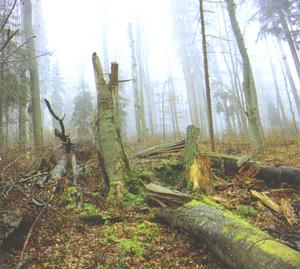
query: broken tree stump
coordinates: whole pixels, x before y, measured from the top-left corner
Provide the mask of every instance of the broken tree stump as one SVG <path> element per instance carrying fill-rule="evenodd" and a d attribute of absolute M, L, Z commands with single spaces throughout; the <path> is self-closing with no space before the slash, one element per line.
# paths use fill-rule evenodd
<path fill-rule="evenodd" d="M 109 81 L 106 82 L 100 60 L 95 51 L 92 56 L 92 61 L 94 70 L 97 95 L 97 110 L 96 133 L 96 142 L 100 169 L 103 177 L 104 189 L 103 194 L 107 195 L 109 191 L 109 184 L 113 182 L 125 180 L 123 179 L 129 176 L 130 172 L 131 172 L 128 158 L 123 145 L 119 121 L 118 104 L 118 91 L 119 87 L 118 72 L 118 63 L 111 63 L 111 72 L 109 75 Z"/>
<path fill-rule="evenodd" d="M 248 269 L 258 268 L 271 269 L 295 269 L 300 268 L 300 253 L 281 243 L 262 231 L 256 228 L 247 222 L 231 212 L 196 201 L 193 201 L 185 206 L 177 209 L 160 209 L 156 214 L 157 218 L 177 228 L 183 229 L 191 234 L 200 241 L 208 245 L 209 247 L 221 260 L 232 268 L 241 269 L 239 268 Z"/>

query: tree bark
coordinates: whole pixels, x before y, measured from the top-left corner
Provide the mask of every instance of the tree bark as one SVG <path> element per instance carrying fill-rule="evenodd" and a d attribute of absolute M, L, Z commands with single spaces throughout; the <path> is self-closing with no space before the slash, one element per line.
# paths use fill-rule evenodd
<path fill-rule="evenodd" d="M 197 158 L 197 157 L 199 153 L 198 146 L 197 141 L 198 143 L 198 138 L 200 134 L 200 129 L 192 125 L 189 125 L 187 129 L 186 141 L 185 142 L 185 154 L 184 165 L 185 169 L 184 173 L 185 180 L 188 181 L 189 177 L 190 168 L 193 163 L 195 158 Z"/>
<path fill-rule="evenodd" d="M 3 102 L 1 96 L 0 99 L 0 151 L 1 153 L 4 149 L 4 142 L 5 138 L 4 134 L 4 130 L 3 113 Z"/>
<path fill-rule="evenodd" d="M 209 77 L 208 57 L 207 54 L 206 38 L 205 27 L 205 22 L 203 6 L 203 0 L 199 0 L 200 8 L 200 15 L 202 40 L 203 60 L 204 65 L 205 81 L 206 92 L 207 106 L 207 113 L 208 121 L 209 131 L 211 146 L 212 151 L 215 151 L 215 141 L 214 137 L 213 118 L 212 110 L 211 97 L 211 93 Z"/>
<path fill-rule="evenodd" d="M 92 58 L 94 70 L 97 93 L 97 129 L 96 138 L 98 155 L 99 155 L 102 174 L 111 182 L 122 180 L 127 176 L 130 171 L 129 161 L 126 155 L 122 141 L 118 117 L 118 107 L 117 103 L 118 85 L 118 65 L 114 62 L 111 67 L 110 81 L 106 83 L 100 61 L 96 53 L 94 53 Z"/>
<path fill-rule="evenodd" d="M 130 23 L 128 26 L 129 43 L 131 52 L 131 63 L 132 79 L 134 95 L 134 100 L 135 116 L 135 120 L 137 136 L 139 140 L 143 137 L 144 133 L 143 126 L 144 119 L 141 117 L 145 114 L 141 112 L 143 108 L 141 104 L 141 97 L 138 86 L 139 85 L 138 80 L 138 73 L 135 48 L 132 30 L 132 26 Z"/>
<path fill-rule="evenodd" d="M 288 26 L 288 24 L 282 11 L 280 9 L 278 13 L 279 15 L 281 24 L 283 28 L 285 36 L 287 40 L 291 53 L 295 66 L 299 81 L 300 81 L 300 64 L 299 59 L 295 45 L 294 41 L 291 35 L 290 30 Z"/>
<path fill-rule="evenodd" d="M 157 212 L 156 216 L 163 221 L 177 228 L 183 229 L 193 235 L 194 238 L 207 244 L 208 246 L 221 260 L 232 268 L 241 269 L 239 268 L 248 269 L 258 268 L 271 269 L 293 269 L 300 268 L 300 253 L 280 243 L 267 234 L 261 231 L 232 213 L 228 211 L 222 210 L 202 203 L 192 201 L 191 203 L 178 209 L 162 209 Z"/>
<path fill-rule="evenodd" d="M 22 100 L 20 100 L 19 103 L 19 122 L 18 120 L 19 128 L 19 146 L 21 150 L 25 150 L 27 146 L 27 141 L 26 124 L 26 101 Z"/>
<path fill-rule="evenodd" d="M 42 115 L 41 111 L 40 94 L 39 75 L 39 71 L 36 57 L 36 53 L 34 41 L 32 38 L 33 37 L 32 16 L 32 5 L 31 0 L 25 0 L 23 5 L 24 35 L 26 40 L 31 40 L 27 44 L 27 55 L 30 60 L 29 63 L 29 68 L 31 84 L 31 106 L 32 114 L 33 130 L 33 134 L 34 142 L 36 147 L 43 147 L 44 145 L 43 130 Z"/>
<path fill-rule="evenodd" d="M 228 12 L 231 24 L 237 43 L 243 62 L 243 77 L 244 81 L 243 84 L 243 88 L 246 104 L 246 113 L 249 123 L 249 129 L 250 137 L 255 146 L 258 153 L 264 153 L 264 139 L 262 125 L 259 113 L 259 109 L 258 105 L 256 88 L 249 57 L 238 22 L 236 16 L 236 8 L 235 3 L 231 0 L 226 0 Z"/>
<path fill-rule="evenodd" d="M 282 56 L 282 60 L 286 71 L 287 76 L 291 89 L 294 99 L 297 110 L 297 113 L 300 118 L 300 100 L 293 77 L 291 72 L 290 67 L 287 61 L 286 54 L 285 56 L 284 50 L 282 44 L 280 40 L 278 40 L 278 45 L 280 52 Z"/>

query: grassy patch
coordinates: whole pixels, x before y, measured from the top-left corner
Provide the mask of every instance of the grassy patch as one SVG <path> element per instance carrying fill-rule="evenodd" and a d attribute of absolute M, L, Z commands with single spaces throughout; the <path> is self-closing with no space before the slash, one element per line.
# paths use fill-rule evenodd
<path fill-rule="evenodd" d="M 236 211 L 238 215 L 240 215 L 242 217 L 247 219 L 250 218 L 257 216 L 258 212 L 256 209 L 250 206 L 242 205 L 243 206 L 239 206 Z"/>

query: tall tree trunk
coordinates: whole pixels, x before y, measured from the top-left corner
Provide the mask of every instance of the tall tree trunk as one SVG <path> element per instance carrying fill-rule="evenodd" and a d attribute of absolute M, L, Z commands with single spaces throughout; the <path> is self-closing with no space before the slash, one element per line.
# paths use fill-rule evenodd
<path fill-rule="evenodd" d="M 295 115 L 292 104 L 290 96 L 288 89 L 288 85 L 286 76 L 284 70 L 284 66 L 283 68 L 282 62 L 279 56 L 279 61 L 281 70 L 283 77 L 285 85 L 285 88 L 288 99 L 290 111 L 292 116 L 293 124 L 295 131 L 296 134 L 298 134 L 298 130 L 296 120 Z"/>
<path fill-rule="evenodd" d="M 249 122 L 249 131 L 251 139 L 255 146 L 258 153 L 264 153 L 264 139 L 261 120 L 260 118 L 257 97 L 256 89 L 249 57 L 247 51 L 243 38 L 236 16 L 235 3 L 231 0 L 226 0 L 228 12 L 231 24 L 237 43 L 243 62 L 243 80 L 244 78 L 243 86 L 243 90 L 245 98 L 246 106 L 247 117 Z"/>
<path fill-rule="evenodd" d="M 272 59 L 272 54 L 271 56 L 269 49 L 268 52 L 268 56 L 271 69 L 274 85 L 276 93 L 277 109 L 279 109 L 281 116 L 281 123 L 285 124 L 287 123 L 287 119 L 284 108 L 281 98 L 280 93 L 280 91 L 276 74 L 276 71 L 275 66 Z M 268 41 L 267 44 L 268 46 Z"/>
<path fill-rule="evenodd" d="M 33 134 L 34 142 L 36 147 L 43 147 L 44 143 L 43 136 L 43 128 L 41 108 L 40 97 L 39 72 L 36 58 L 36 54 L 35 45 L 33 40 L 32 13 L 32 5 L 31 0 L 24 0 L 23 5 L 23 15 L 24 31 L 24 35 L 26 40 L 31 40 L 27 44 L 27 55 L 30 60 L 29 63 L 29 68 L 31 84 L 31 104 L 33 127 Z"/>
<path fill-rule="evenodd" d="M 286 72 L 292 92 L 296 106 L 298 114 L 299 118 L 300 116 L 300 100 L 296 87 L 291 71 L 288 63 L 287 60 L 284 50 L 282 46 L 281 40 L 278 40 L 278 45 L 282 56 L 283 62 Z"/>
<path fill-rule="evenodd" d="M 4 139 L 5 141 L 4 131 L 3 114 L 3 102 L 0 96 L 0 151 L 1 153 L 4 149 Z"/>
<path fill-rule="evenodd" d="M 203 6 L 203 0 L 199 0 L 200 8 L 200 14 L 201 28 L 202 40 L 203 60 L 204 64 L 205 80 L 206 91 L 207 107 L 207 112 L 209 131 L 210 139 L 212 151 L 215 151 L 215 140 L 214 136 L 213 119 L 212 111 L 211 98 L 211 94 L 209 78 L 209 72 L 207 52 L 206 42 L 205 23 L 204 13 Z"/>
<path fill-rule="evenodd" d="M 282 11 L 281 10 L 278 12 L 280 19 L 280 21 L 284 31 L 285 36 L 287 40 L 291 53 L 295 65 L 296 71 L 300 82 L 300 64 L 299 59 L 295 45 L 294 41 L 291 35 L 290 28 L 289 30 L 288 24 Z"/>
<path fill-rule="evenodd" d="M 177 103 L 176 92 L 174 82 L 172 77 L 170 76 L 169 80 L 170 82 L 170 90 L 172 98 L 171 99 L 172 102 L 171 103 L 172 115 L 174 124 L 175 134 L 176 134 L 175 137 L 179 132 L 178 114 L 177 107 Z"/>
<path fill-rule="evenodd" d="M 118 96 L 118 65 L 114 62 L 111 67 L 110 81 L 106 83 L 100 61 L 96 53 L 94 53 L 92 58 L 94 70 L 97 93 L 97 135 L 96 140 L 97 144 L 97 148 L 99 155 L 102 174 L 106 175 L 109 182 L 112 182 L 125 179 L 129 172 L 130 171 L 129 162 L 124 149 L 121 137 L 118 115 L 117 94 Z"/>
<path fill-rule="evenodd" d="M 143 137 L 144 132 L 143 127 L 143 123 L 141 109 L 142 109 L 141 105 L 140 94 L 138 86 L 139 86 L 138 79 L 138 72 L 137 65 L 135 48 L 132 30 L 132 26 L 130 23 L 128 26 L 128 31 L 131 54 L 131 63 L 132 79 L 134 95 L 135 119 L 136 128 L 137 136 L 139 140 Z"/>
<path fill-rule="evenodd" d="M 225 54 L 222 54 L 227 70 L 230 76 L 230 79 L 233 90 L 233 94 L 238 107 L 238 113 L 236 114 L 237 122 L 238 122 L 240 135 L 243 137 L 247 137 L 248 122 L 245 111 L 245 107 L 242 92 L 242 86 L 241 86 L 239 73 L 237 69 L 237 65 L 235 62 L 234 56 L 232 52 L 233 48 L 235 51 L 236 47 L 232 48 L 231 46 L 231 42 L 229 41 L 231 38 L 229 35 L 228 31 L 227 22 L 225 18 L 225 13 L 223 8 L 222 10 L 223 18 L 222 25 L 224 25 L 225 30 L 225 34 L 227 41 L 227 45 L 230 63 L 230 65 L 228 61 Z M 223 49 L 223 47 L 220 48 Z M 238 62 L 237 59 L 236 62 Z"/>
<path fill-rule="evenodd" d="M 142 52 L 142 48 L 141 33 L 139 25 L 138 25 L 137 29 L 136 38 L 136 50 L 138 73 L 138 87 L 139 91 L 140 109 L 141 119 L 142 135 L 143 139 L 146 132 L 146 123 L 144 98 L 145 90 L 145 75 L 143 59 Z"/>
<path fill-rule="evenodd" d="M 24 100 L 20 100 L 19 103 L 19 122 L 18 120 L 19 126 L 19 146 L 21 150 L 25 150 L 27 146 L 27 142 L 26 125 L 26 103 Z"/>

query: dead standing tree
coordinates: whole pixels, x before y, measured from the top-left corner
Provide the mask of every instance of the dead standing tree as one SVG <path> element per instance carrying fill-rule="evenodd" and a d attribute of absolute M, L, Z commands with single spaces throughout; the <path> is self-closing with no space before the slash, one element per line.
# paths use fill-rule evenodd
<path fill-rule="evenodd" d="M 103 194 L 108 196 L 110 183 L 117 182 L 129 177 L 130 171 L 130 167 L 128 159 L 125 152 L 121 136 L 118 114 L 118 83 L 120 82 L 118 79 L 118 63 L 111 63 L 111 71 L 108 83 L 106 82 L 101 64 L 99 58 L 96 53 L 93 53 L 92 60 L 94 69 L 97 94 L 97 111 L 96 134 L 97 151 L 98 151 L 100 169 L 103 177 Z"/>
<path fill-rule="evenodd" d="M 70 171 L 73 175 L 74 184 L 76 184 L 76 178 L 78 177 L 79 171 L 77 163 L 75 154 L 71 154 L 71 150 L 74 144 L 71 141 L 69 134 L 66 134 L 64 123 L 64 115 L 62 118 L 57 115 L 52 108 L 50 102 L 46 99 L 44 99 L 44 100 L 49 111 L 53 118 L 58 121 L 60 126 L 61 130 L 56 129 L 55 127 L 55 136 L 59 138 L 61 141 L 63 146 L 64 152 L 64 153 L 60 160 L 57 164 L 52 172 L 52 177 L 55 178 L 60 179 L 64 176 Z"/>

